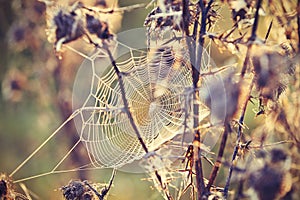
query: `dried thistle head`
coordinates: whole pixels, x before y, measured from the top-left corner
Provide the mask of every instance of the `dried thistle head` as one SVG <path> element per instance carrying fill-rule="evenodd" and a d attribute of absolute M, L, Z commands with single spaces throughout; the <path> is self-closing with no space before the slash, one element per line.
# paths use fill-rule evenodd
<path fill-rule="evenodd" d="M 58 53 L 62 45 L 76 40 L 84 36 L 85 36 L 89 43 L 96 45 L 96 42 L 92 40 L 94 39 L 93 36 L 94 34 L 97 38 L 102 40 L 106 39 L 110 39 L 113 35 L 109 28 L 108 22 L 100 20 L 100 15 L 101 11 L 93 7 L 89 8 L 80 2 L 76 2 L 70 6 L 62 6 L 58 7 L 52 1 L 51 4 L 49 2 L 47 7 L 48 21 L 48 28 L 47 32 L 49 41 L 55 44 L 55 48 Z"/>
<path fill-rule="evenodd" d="M 293 66 L 291 62 L 289 57 L 277 51 L 272 50 L 260 47 L 254 54 L 252 58 L 252 62 L 254 67 L 254 71 L 256 78 L 256 85 L 260 93 L 260 96 L 264 99 L 276 101 L 279 97 L 284 91 L 286 87 L 288 82 L 288 78 L 289 74 L 293 73 Z"/>
<path fill-rule="evenodd" d="M 95 5 L 96 6 L 98 6 L 107 7 L 107 3 L 106 0 L 96 0 Z"/>
<path fill-rule="evenodd" d="M 149 31 L 152 32 L 165 29 L 166 28 L 170 28 L 175 30 L 178 31 L 181 29 L 181 13 L 177 13 L 181 11 L 182 11 L 181 2 L 182 1 L 170 1 L 168 0 L 161 3 L 148 14 L 144 22 L 144 26 L 149 27 Z"/>
<path fill-rule="evenodd" d="M 285 196 L 291 189 L 292 185 L 291 175 L 289 171 L 290 169 L 290 158 L 288 154 L 282 149 L 275 148 L 270 151 L 270 153 L 264 153 L 263 159 L 265 163 L 262 167 L 258 169 L 253 171 L 250 175 L 248 181 L 249 187 L 253 188 L 258 197 L 262 200 L 273 199 L 278 199 Z"/>
<path fill-rule="evenodd" d="M 113 37 L 113 34 L 110 32 L 108 24 L 105 22 L 101 21 L 93 16 L 93 15 L 86 14 L 86 27 L 88 31 L 90 34 L 94 34 L 100 39 L 109 39 Z"/>
<path fill-rule="evenodd" d="M 81 14 L 80 9 L 83 5 L 80 3 L 75 4 L 72 6 L 59 7 L 54 4 L 54 2 L 50 2 L 52 4 L 48 3 L 47 10 L 47 25 L 48 29 L 47 30 L 48 40 L 52 43 L 54 43 L 56 47 L 56 51 L 60 51 L 62 44 L 64 44 L 73 41 L 83 36 L 84 32 L 84 27 L 83 29 L 84 23 Z"/>
<path fill-rule="evenodd" d="M 91 190 L 81 181 L 70 181 L 68 185 L 62 187 L 61 189 L 63 193 L 64 198 L 67 200 L 92 200 L 93 198 L 93 194 Z"/>
<path fill-rule="evenodd" d="M 108 187 L 104 186 L 101 190 L 100 184 L 97 183 L 91 184 L 86 181 L 73 180 L 68 183 L 68 185 L 61 187 L 61 191 L 63 192 L 63 196 L 65 200 L 95 200 L 102 199 L 106 196 L 108 192 L 111 187 L 114 174 L 113 174 L 112 178 Z"/>
<path fill-rule="evenodd" d="M 253 12 L 254 11 L 252 11 L 255 6 L 255 1 L 251 0 L 237 0 L 235 1 L 229 1 L 229 4 L 232 12 L 232 16 L 233 20 L 237 22 L 238 21 L 249 18 Z"/>

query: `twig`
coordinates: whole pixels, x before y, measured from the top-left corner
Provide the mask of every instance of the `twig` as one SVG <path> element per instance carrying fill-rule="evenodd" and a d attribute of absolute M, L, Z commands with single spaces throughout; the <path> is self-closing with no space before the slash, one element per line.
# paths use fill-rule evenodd
<path fill-rule="evenodd" d="M 190 20 L 189 5 L 189 0 L 183 0 L 182 3 L 183 12 L 182 10 L 183 27 L 184 32 L 185 30 L 185 34 L 188 38 L 189 36 L 189 24 Z"/>
<path fill-rule="evenodd" d="M 267 31 L 264 41 L 265 44 L 267 40 L 271 31 L 272 26 L 273 24 L 273 20 L 272 20 Z"/>
<path fill-rule="evenodd" d="M 161 186 L 161 187 L 163 190 L 168 200 L 173 200 L 172 196 L 169 194 L 169 192 L 163 182 L 162 179 L 157 170 L 155 170 L 155 175 Z"/>
<path fill-rule="evenodd" d="M 273 143 L 261 145 L 249 145 L 249 149 L 255 149 L 266 148 L 276 146 L 281 144 L 294 143 L 294 141 L 292 140 L 284 140 L 282 141 L 281 141 Z"/>
<path fill-rule="evenodd" d="M 239 119 L 239 124 L 237 136 L 237 143 L 234 149 L 233 155 L 232 156 L 231 165 L 229 171 L 228 177 L 227 177 L 224 189 L 224 198 L 227 198 L 230 184 L 231 178 L 233 171 L 233 163 L 238 153 L 240 140 L 241 140 L 242 130 L 242 126 L 244 122 L 244 118 L 247 107 L 248 102 L 249 100 L 250 94 L 254 85 L 254 77 L 252 80 L 248 91 L 249 91 L 248 95 L 242 109 L 242 112 Z M 262 1 L 263 0 L 258 0 L 257 4 L 256 5 L 256 10 L 254 23 L 252 29 L 251 35 L 249 39 L 249 43 L 246 55 L 241 73 L 241 80 L 239 81 L 243 81 L 244 76 L 246 72 L 247 68 L 250 58 L 251 51 L 253 43 L 254 40 L 255 42 L 256 37 L 256 33 L 258 26 L 259 15 L 259 11 Z"/>
<path fill-rule="evenodd" d="M 243 126 L 244 122 L 244 119 L 247 107 L 252 89 L 254 86 L 254 77 L 253 77 L 250 84 L 247 96 L 244 103 L 243 102 L 241 114 L 239 120 L 239 124 L 237 134 L 237 139 L 236 144 L 232 157 L 231 164 L 229 169 L 229 173 L 227 177 L 224 189 L 224 197 L 227 198 L 230 184 L 231 178 L 233 171 L 234 167 L 233 163 L 237 156 L 238 152 L 240 146 L 239 145 L 241 139 Z"/>
<path fill-rule="evenodd" d="M 246 72 L 248 64 L 250 59 L 250 55 L 253 43 L 256 39 L 256 33 L 258 26 L 259 15 L 259 11 L 262 1 L 263 0 L 258 0 L 257 4 L 256 5 L 256 10 L 254 23 L 252 29 L 251 35 L 249 39 L 249 43 L 247 51 L 245 61 L 244 59 L 243 67 L 241 73 L 241 78 L 243 78 Z"/>
<path fill-rule="evenodd" d="M 86 181 L 84 181 L 84 185 L 85 183 L 96 195 L 99 199 L 99 200 L 103 200 L 105 196 L 106 196 L 109 191 L 111 187 L 116 173 L 116 169 L 113 169 L 112 175 L 109 182 L 108 187 L 105 186 L 101 191 L 100 193 L 96 190 Z"/>
<path fill-rule="evenodd" d="M 190 21 L 189 4 L 189 0 L 184 0 L 182 1 L 183 7 L 182 15 L 183 23 L 183 31 L 185 32 L 187 47 L 188 45 L 188 49 L 190 60 L 190 62 L 193 70 L 195 67 L 195 40 L 193 40 L 196 36 L 193 35 L 191 38 L 189 28 Z M 197 22 L 196 21 L 194 26 L 196 26 Z"/>
<path fill-rule="evenodd" d="M 195 162 L 196 178 L 198 197 L 199 200 L 203 197 L 206 192 L 206 190 L 204 182 L 203 170 L 201 158 L 201 145 L 199 125 L 199 118 L 198 120 L 199 112 L 199 104 L 194 104 L 194 122 L 193 122 L 195 130 L 194 135 Z M 198 88 L 198 84 L 200 73 L 201 65 L 203 50 L 204 40 L 205 40 L 204 36 L 206 33 L 206 20 L 207 14 L 214 0 L 210 0 L 207 6 L 205 7 L 203 0 L 200 0 L 198 3 L 202 13 L 201 18 L 201 24 L 198 43 L 198 47 L 196 53 L 196 61 L 195 66 L 192 70 L 192 74 L 194 89 Z M 200 97 L 199 96 L 199 90 L 196 90 L 194 94 L 194 100 L 195 100 Z"/>
<path fill-rule="evenodd" d="M 197 13 L 196 11 L 195 19 L 198 19 L 196 20 L 195 21 L 193 29 L 193 35 L 192 35 L 195 42 L 197 38 L 198 25 L 199 25 L 198 21 L 200 16 L 200 10 L 198 6 L 196 7 L 197 9 Z"/>
<path fill-rule="evenodd" d="M 216 178 L 217 175 L 222 162 L 222 158 L 225 150 L 228 134 L 231 132 L 230 129 L 230 123 L 229 125 L 228 120 L 226 120 L 225 123 L 225 127 L 223 135 L 220 146 L 217 159 L 215 163 L 212 171 L 210 175 L 209 181 L 207 185 L 206 190 L 209 191 Z"/>
<path fill-rule="evenodd" d="M 210 0 L 206 8 L 203 1 L 204 0 L 200 0 L 199 2 L 199 6 L 201 9 L 201 24 L 198 42 L 198 46 L 196 54 L 196 60 L 195 67 L 196 65 L 196 70 L 193 70 L 193 79 L 194 87 L 197 88 L 197 84 L 198 84 L 201 67 L 202 58 L 203 54 L 203 49 L 206 31 L 206 24 L 207 14 L 209 11 L 213 2 L 213 0 Z"/>

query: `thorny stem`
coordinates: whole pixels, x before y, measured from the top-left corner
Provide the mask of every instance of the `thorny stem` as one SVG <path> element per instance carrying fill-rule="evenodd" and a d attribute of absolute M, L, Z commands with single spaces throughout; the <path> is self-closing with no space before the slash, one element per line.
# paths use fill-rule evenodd
<path fill-rule="evenodd" d="M 235 160 L 238 153 L 240 140 L 241 140 L 242 128 L 242 126 L 244 122 L 244 118 L 247 106 L 250 96 L 250 92 L 251 92 L 254 85 L 254 77 L 251 82 L 251 84 L 249 88 L 249 92 L 246 99 L 244 104 L 243 105 L 242 111 L 239 120 L 239 124 L 237 136 L 237 143 L 234 149 L 233 155 L 232 156 L 231 165 L 229 171 L 228 177 L 227 177 L 224 189 L 224 197 L 227 198 L 232 174 L 233 172 L 233 161 Z M 257 4 L 256 5 L 256 10 L 254 23 L 252 29 L 251 35 L 249 39 L 249 43 L 246 55 L 241 73 L 241 81 L 242 81 L 246 72 L 250 58 L 251 51 L 253 43 L 253 42 L 256 38 L 256 33 L 258 26 L 259 15 L 259 11 L 262 1 L 263 0 L 258 0 Z"/>
<path fill-rule="evenodd" d="M 183 7 L 182 17 L 183 21 L 183 28 L 185 33 L 186 39 L 186 41 L 188 48 L 190 58 L 190 62 L 192 66 L 193 70 L 195 67 L 195 43 L 193 39 L 194 38 L 196 38 L 196 36 L 192 35 L 194 36 L 190 37 L 189 25 L 190 21 L 189 4 L 189 0 L 184 0 L 182 1 Z M 194 26 L 196 26 L 197 22 L 196 21 Z M 195 34 L 194 32 L 193 34 Z"/>
<path fill-rule="evenodd" d="M 240 140 L 241 140 L 242 130 L 242 126 L 244 122 L 244 118 L 251 92 L 254 85 L 254 78 L 253 78 L 249 87 L 249 92 L 246 99 L 244 104 L 243 105 L 242 111 L 239 120 L 239 125 L 237 135 L 237 140 L 232 157 L 231 164 L 229 171 L 228 177 L 227 177 L 224 189 L 224 198 L 226 199 L 228 195 L 229 188 L 234 166 L 233 165 L 234 160 L 235 160 L 238 153 Z M 263 0 L 258 0 L 257 4 L 256 5 L 256 10 L 254 23 L 252 29 L 251 35 L 249 39 L 249 43 L 246 55 L 241 73 L 241 81 L 243 81 L 244 76 L 246 72 L 250 59 L 251 49 L 252 49 L 253 41 L 255 41 L 256 37 L 256 33 L 258 26 L 259 15 L 259 11 L 262 1 Z"/>
<path fill-rule="evenodd" d="M 189 26 L 190 18 L 189 7 L 189 0 L 183 0 L 183 26 L 185 33 L 187 41 L 186 42 L 188 47 L 192 68 L 192 72 L 193 84 L 195 91 L 193 95 L 193 99 L 196 100 L 199 96 L 199 91 L 195 89 L 198 87 L 203 50 L 204 40 L 204 36 L 206 33 L 206 22 L 207 14 L 214 0 L 210 0 L 205 8 L 205 3 L 201 0 L 198 2 L 202 12 L 201 19 L 201 25 L 200 29 L 198 45 L 198 49 L 196 49 L 195 41 L 197 37 L 198 22 L 195 20 L 192 38 L 190 37 Z M 195 150 L 194 154 L 195 158 L 194 157 L 196 175 L 196 179 L 198 195 L 198 199 L 201 199 L 206 192 L 204 181 L 202 164 L 201 157 L 201 149 L 200 145 L 201 145 L 199 126 L 199 109 L 200 109 L 198 104 L 194 104 L 193 108 L 194 112 L 194 118 L 193 122 L 194 126 L 194 140 L 193 145 L 195 146 L 194 150 Z"/>
<path fill-rule="evenodd" d="M 201 67 L 202 58 L 203 54 L 203 50 L 204 42 L 205 38 L 204 37 L 206 33 L 206 23 L 207 15 L 210 9 L 213 2 L 213 0 L 210 0 L 207 6 L 205 7 L 203 0 L 200 0 L 199 2 L 199 6 L 201 9 L 201 24 L 198 42 L 197 54 L 196 58 L 196 62 L 195 67 L 196 65 L 196 70 L 193 70 L 193 79 L 194 87 L 197 88 L 197 84 L 198 84 Z"/>
<path fill-rule="evenodd" d="M 201 157 L 201 153 L 200 144 L 201 144 L 200 139 L 200 132 L 198 129 L 195 131 L 195 135 L 193 145 L 196 147 L 194 148 L 195 150 L 194 154 L 195 158 L 195 166 L 196 176 L 197 190 L 198 200 L 202 199 L 203 194 L 205 194 L 205 188 L 203 172 Z"/>
<path fill-rule="evenodd" d="M 249 43 L 246 55 L 241 73 L 241 78 L 243 78 L 246 72 L 248 64 L 250 59 L 250 55 L 253 43 L 254 40 L 255 42 L 256 37 L 256 33 L 258 26 L 259 15 L 259 11 L 262 1 L 263 0 L 258 0 L 256 6 L 256 10 L 254 22 L 252 29 L 251 35 L 249 39 Z"/>
<path fill-rule="evenodd" d="M 227 198 L 230 184 L 231 178 L 233 171 L 234 167 L 233 163 L 235 160 L 237 156 L 239 148 L 239 144 L 241 139 L 242 134 L 242 130 L 244 122 L 244 119 L 247 107 L 251 93 L 252 90 L 254 86 L 254 81 L 255 81 L 254 77 L 253 77 L 250 84 L 249 89 L 245 91 L 249 91 L 246 98 L 244 104 L 243 102 L 242 107 L 241 114 L 239 120 L 239 124 L 237 132 L 237 139 L 236 144 L 232 157 L 231 164 L 229 169 L 229 173 L 227 177 L 224 189 L 224 198 Z"/>
<path fill-rule="evenodd" d="M 210 188 L 214 182 L 218 173 L 220 167 L 222 163 L 222 159 L 225 149 L 228 135 L 230 132 L 230 123 L 229 125 L 228 120 L 225 121 L 225 126 L 221 142 L 220 147 L 218 152 L 218 156 L 216 162 L 214 164 L 213 169 L 210 175 L 209 181 L 206 188 L 208 192 L 210 189 Z"/>
<path fill-rule="evenodd" d="M 195 161 L 196 179 L 198 195 L 198 200 L 202 199 L 202 198 L 206 192 L 205 184 L 204 183 L 203 170 L 201 158 L 201 143 L 200 136 L 201 134 L 199 128 L 199 118 L 198 120 L 199 114 L 199 108 L 200 110 L 199 104 L 195 103 L 194 106 L 194 126 L 195 130 L 194 137 Z M 195 89 L 198 87 L 201 65 L 203 51 L 204 39 L 205 41 L 204 36 L 206 33 L 206 18 L 210 8 L 214 0 L 210 0 L 207 6 L 205 8 L 205 3 L 201 0 L 198 2 L 202 13 L 201 18 L 201 24 L 198 43 L 198 47 L 196 53 L 196 61 L 195 66 L 192 71 L 192 75 L 194 88 Z M 199 96 L 199 92 L 197 89 L 194 94 L 194 98 L 195 100 L 200 97 Z M 195 35 L 194 38 L 196 38 Z"/>
<path fill-rule="evenodd" d="M 141 136 L 137 126 L 136 125 L 134 119 L 130 110 L 129 104 L 127 100 L 126 95 L 125 89 L 123 81 L 123 75 L 119 70 L 116 64 L 116 62 L 111 52 L 108 48 L 106 43 L 104 43 L 103 47 L 107 52 L 109 56 L 111 63 L 118 77 L 118 80 L 121 92 L 123 103 L 124 103 L 125 111 L 129 119 L 130 123 L 134 130 L 136 135 L 146 154 L 149 152 L 147 147 L 144 141 Z M 172 198 L 169 193 L 160 176 L 157 170 L 155 170 L 155 173 L 156 177 L 165 193 L 166 196 L 168 200 L 172 200 Z"/>

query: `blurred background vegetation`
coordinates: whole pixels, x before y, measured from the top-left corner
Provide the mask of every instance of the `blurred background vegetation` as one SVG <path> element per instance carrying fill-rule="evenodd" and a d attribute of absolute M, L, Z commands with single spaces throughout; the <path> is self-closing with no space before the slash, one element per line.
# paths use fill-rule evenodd
<path fill-rule="evenodd" d="M 46 9 L 45 4 L 34 0 L 0 0 L 0 47 L 1 51 L 0 60 L 0 154 L 0 172 L 9 174 L 72 113 L 72 87 L 76 72 L 82 61 L 79 56 L 67 51 L 63 53 L 63 59 L 59 59 L 56 55 L 52 44 L 48 42 L 46 32 Z M 74 125 L 70 122 L 61 132 L 56 140 L 51 142 L 27 165 L 14 175 L 14 179 L 22 178 L 39 173 L 48 172 L 59 159 L 78 139 Z M 111 169 L 95 170 L 86 172 L 51 175 L 25 182 L 26 186 L 41 199 L 58 199 L 62 198 L 59 188 L 68 183 L 72 179 L 87 179 L 92 182 L 107 183 L 111 175 Z M 117 172 L 113 188 L 109 194 L 109 199 L 117 199 L 121 200 L 132 199 L 162 199 L 159 193 L 151 187 L 151 183 L 142 179 L 147 177 L 143 174 L 129 174 L 122 172 Z M 116 16 L 117 21 L 113 27 L 114 31 L 118 32 L 143 26 L 144 20 L 152 7 L 148 9 L 143 8 L 134 10 L 130 12 L 125 12 L 123 16 Z M 211 55 L 218 66 L 239 62 L 238 58 L 225 50 L 221 52 L 213 46 Z M 73 153 L 68 164 L 75 166 L 88 159 L 84 149 L 80 149 Z M 230 12 L 222 7 L 222 16 L 219 20 L 217 28 L 226 29 L 232 25 L 230 21 L 224 21 L 230 17 Z M 256 114 L 252 110 L 256 105 L 250 105 L 246 117 L 246 123 L 250 130 L 257 125 L 252 120 Z M 142 0 L 133 0 L 129 1 L 119 0 L 119 7 L 132 5 L 138 3 L 146 3 Z M 103 6 L 103 0 L 84 0 L 85 5 L 96 5 Z M 223 170 L 216 183 L 224 184 Z M 268 26 L 259 28 L 259 34 L 264 35 Z M 65 2 L 61 1 L 62 4 L 71 4 L 72 1 Z M 234 141 L 228 145 L 234 148 Z M 109 1 L 107 3 L 111 5 L 115 2 Z M 210 170 L 204 171 L 207 175 Z"/>

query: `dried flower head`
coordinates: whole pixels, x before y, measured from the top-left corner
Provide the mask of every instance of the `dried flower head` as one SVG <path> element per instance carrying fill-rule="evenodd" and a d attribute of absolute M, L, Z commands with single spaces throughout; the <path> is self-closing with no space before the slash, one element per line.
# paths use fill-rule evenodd
<path fill-rule="evenodd" d="M 67 200 L 91 200 L 93 196 L 93 194 L 91 190 L 81 181 L 70 181 L 68 185 L 62 187 L 61 189 L 63 193 L 64 198 Z"/>
<path fill-rule="evenodd" d="M 62 45 L 76 40 L 84 36 L 86 36 L 89 42 L 95 45 L 97 44 L 92 40 L 91 35 L 96 35 L 100 39 L 110 39 L 113 35 L 110 31 L 108 23 L 99 19 L 100 17 L 99 13 L 101 12 L 85 6 L 82 2 L 76 2 L 71 6 L 58 8 L 51 4 L 48 8 L 48 13 L 49 17 L 48 22 L 48 29 L 49 41 L 55 44 L 56 52 L 60 50 Z"/>
<path fill-rule="evenodd" d="M 288 79 L 288 75 L 292 73 L 294 67 L 291 63 L 289 57 L 284 54 L 282 54 L 276 51 L 268 50 L 265 49 L 260 51 L 256 51 L 252 59 L 254 70 L 256 77 L 256 85 L 260 92 L 260 96 L 264 98 L 276 101 L 279 97 L 284 91 L 287 85 Z"/>
<path fill-rule="evenodd" d="M 8 188 L 6 187 L 8 187 L 6 181 L 2 179 L 0 181 L 0 198 L 3 199 L 6 197 Z"/>
<path fill-rule="evenodd" d="M 182 10 L 180 1 L 164 1 L 164 3 L 159 4 L 159 6 L 155 8 L 149 13 L 144 22 L 144 26 L 145 26 L 149 27 L 150 31 L 150 32 L 164 29 L 168 27 L 177 31 L 181 29 L 181 23 L 182 25 L 181 18 L 181 12 Z"/>
<path fill-rule="evenodd" d="M 96 34 L 99 39 L 109 39 L 113 37 L 109 30 L 108 25 L 106 22 L 102 22 L 98 19 L 91 15 L 87 14 L 86 15 L 86 27 L 89 33 L 92 34 Z"/>
<path fill-rule="evenodd" d="M 53 2 L 49 3 L 48 1 L 47 11 L 48 19 L 47 23 L 48 28 L 47 32 L 48 36 L 48 40 L 52 43 L 54 43 L 57 51 L 61 49 L 62 44 L 64 44 L 75 40 L 83 36 L 84 32 L 84 27 L 83 29 L 84 23 L 81 15 L 80 8 L 82 7 L 82 3 L 75 3 L 74 5 L 67 7 L 57 7 Z"/>
<path fill-rule="evenodd" d="M 265 163 L 261 168 L 257 170 L 253 170 L 253 171 L 250 175 L 248 180 L 249 186 L 253 188 L 260 200 L 277 199 L 286 195 L 291 189 L 292 184 L 290 171 L 290 157 L 285 151 L 281 149 L 275 148 L 270 151 L 270 153 L 265 153 L 262 157 Z"/>

